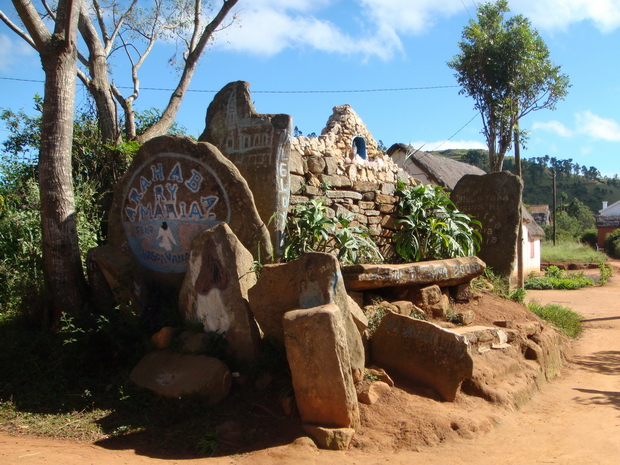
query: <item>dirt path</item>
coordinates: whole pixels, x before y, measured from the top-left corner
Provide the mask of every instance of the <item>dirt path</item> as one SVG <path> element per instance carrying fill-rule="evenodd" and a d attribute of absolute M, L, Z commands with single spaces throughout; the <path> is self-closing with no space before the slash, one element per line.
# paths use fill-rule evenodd
<path fill-rule="evenodd" d="M 416 452 L 392 454 L 366 454 L 360 451 L 338 452 L 320 451 L 302 439 L 297 444 L 260 451 L 250 454 L 209 459 L 165 460 L 166 464 L 196 463 L 213 465 L 278 464 L 320 464 L 324 463 L 355 464 L 400 464 L 423 463 L 434 465 L 443 464 L 616 464 L 620 463 L 620 276 L 617 271 L 610 285 L 574 291 L 528 291 L 528 300 L 536 300 L 543 304 L 558 303 L 570 307 L 585 316 L 587 329 L 583 337 L 575 343 L 570 363 L 559 378 L 550 383 L 528 404 L 518 412 L 498 412 L 498 425 L 493 431 L 470 440 L 460 440 Z M 8 465 L 19 464 L 64 464 L 131 465 L 164 463 L 164 459 L 148 457 L 135 450 L 108 450 L 94 445 L 26 437 L 15 437 L 0 433 L 0 463 Z"/>

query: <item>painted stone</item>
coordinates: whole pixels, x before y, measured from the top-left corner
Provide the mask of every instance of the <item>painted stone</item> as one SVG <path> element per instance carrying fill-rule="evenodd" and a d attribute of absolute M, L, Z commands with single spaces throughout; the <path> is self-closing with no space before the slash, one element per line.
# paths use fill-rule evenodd
<path fill-rule="evenodd" d="M 477 257 L 464 257 L 459 258 L 402 264 L 374 264 L 346 266 L 342 268 L 342 273 L 347 290 L 352 291 L 358 291 L 396 286 L 418 286 L 432 284 L 436 284 L 441 287 L 454 285 L 469 281 L 483 273 L 486 267 L 485 263 Z"/>
<path fill-rule="evenodd" d="M 517 242 L 518 232 L 521 222 L 523 182 L 520 178 L 506 171 L 479 176 L 475 175 L 466 175 L 462 177 L 455 187 L 451 194 L 451 199 L 460 211 L 472 216 L 481 223 L 480 232 L 482 236 L 481 249 L 477 255 L 482 260 L 500 276 L 509 277 L 515 268 L 517 256 Z"/>
<path fill-rule="evenodd" d="M 258 327 L 250 312 L 247 300 L 248 289 L 256 283 L 256 277 L 252 269 L 253 258 L 249 251 L 241 244 L 226 223 L 220 224 L 199 234 L 192 242 L 188 268 L 180 291 L 179 304 L 181 313 L 188 321 L 202 323 L 205 332 L 217 331 L 223 333 L 234 358 L 240 361 L 255 361 L 259 355 L 260 343 L 260 335 Z"/>
<path fill-rule="evenodd" d="M 269 224 L 272 232 L 277 255 L 283 246 L 285 227 L 290 195 L 290 137 L 292 130 L 292 117 L 284 114 L 258 114 L 254 107 L 247 82 L 238 81 L 227 84 L 214 98 L 207 111 L 205 130 L 198 140 L 213 143 L 236 166 L 247 181 L 252 192 L 260 216 L 265 224 Z"/>
<path fill-rule="evenodd" d="M 375 362 L 389 373 L 395 373 L 409 380 L 422 383 L 433 388 L 447 401 L 453 401 L 462 381 L 467 378 L 471 378 L 473 373 L 473 361 L 469 346 L 465 337 L 428 322 L 393 313 L 386 313 L 371 340 L 372 357 Z"/>
<path fill-rule="evenodd" d="M 113 204 L 109 216 L 109 244 L 132 254 L 142 266 L 159 276 L 181 275 L 186 271 L 190 255 L 191 241 L 201 232 L 225 221 L 246 248 L 257 253 L 260 247 L 262 259 L 267 260 L 273 255 L 268 230 L 256 211 L 251 192 L 237 169 L 213 145 L 180 136 L 163 136 L 151 140 L 144 144 L 135 156 L 132 164 L 115 189 Z"/>
<path fill-rule="evenodd" d="M 289 311 L 284 315 L 283 324 L 287 357 L 289 363 L 298 411 L 303 422 L 332 427 L 360 428 L 360 420 L 356 392 L 351 371 L 346 334 L 340 309 L 334 303 L 309 309 Z"/>
<path fill-rule="evenodd" d="M 365 359 L 361 336 L 352 316 L 338 261 L 334 256 L 324 253 L 308 253 L 299 258 L 287 263 L 265 265 L 262 269 L 257 284 L 248 291 L 249 301 L 251 310 L 262 331 L 267 335 L 275 337 L 279 342 L 284 343 L 284 335 L 282 320 L 285 313 L 292 310 L 311 308 L 332 303 L 336 304 L 342 313 L 354 378 L 356 382 L 362 379 Z"/>

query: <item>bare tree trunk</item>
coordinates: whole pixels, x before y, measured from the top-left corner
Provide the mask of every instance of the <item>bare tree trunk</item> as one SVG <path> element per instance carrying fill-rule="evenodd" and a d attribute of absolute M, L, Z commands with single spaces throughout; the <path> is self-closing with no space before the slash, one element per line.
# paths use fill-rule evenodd
<path fill-rule="evenodd" d="M 75 212 L 75 205 L 71 171 L 71 156 L 75 95 L 77 51 L 76 44 L 77 10 L 80 0 L 60 0 L 54 34 L 44 43 L 40 53 L 45 76 L 45 91 L 43 108 L 39 162 L 39 181 L 40 185 L 44 272 L 53 298 L 53 317 L 56 322 L 64 311 L 76 315 L 82 313 L 87 296 L 87 289 L 79 252 Z"/>

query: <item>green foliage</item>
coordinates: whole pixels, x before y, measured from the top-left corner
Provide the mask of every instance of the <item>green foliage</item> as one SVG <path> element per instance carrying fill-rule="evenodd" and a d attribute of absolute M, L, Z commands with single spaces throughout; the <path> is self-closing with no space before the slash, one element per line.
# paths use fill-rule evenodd
<path fill-rule="evenodd" d="M 596 229 L 585 229 L 581 234 L 579 240 L 582 244 L 590 246 L 593 250 L 597 248 L 598 238 L 598 233 Z"/>
<path fill-rule="evenodd" d="M 524 303 L 525 298 L 526 294 L 526 290 L 523 288 L 517 288 L 513 290 L 508 294 L 508 299 L 519 303 Z"/>
<path fill-rule="evenodd" d="M 212 457 L 217 450 L 218 446 L 218 438 L 216 432 L 208 432 L 197 441 L 196 449 L 199 456 L 207 456 Z"/>
<path fill-rule="evenodd" d="M 467 215 L 458 211 L 442 188 L 434 185 L 422 185 L 408 188 L 399 182 L 397 193 L 400 198 L 397 204 L 399 218 L 397 222 L 398 228 L 393 238 L 396 251 L 405 261 L 419 261 L 427 259 L 440 259 L 474 255 L 479 250 L 481 236 L 478 230 L 470 225 L 480 226 L 480 223 Z"/>
<path fill-rule="evenodd" d="M 598 265 L 600 275 L 599 280 L 599 285 L 603 285 L 607 284 L 609 279 L 613 276 L 614 271 L 612 266 L 601 262 Z"/>
<path fill-rule="evenodd" d="M 531 27 L 530 21 L 520 14 L 507 19 L 505 15 L 510 11 L 506 0 L 498 0 L 494 3 L 478 4 L 477 19 L 472 19 L 463 31 L 462 40 L 459 44 L 460 54 L 448 62 L 448 66 L 456 71 L 455 76 L 462 89 L 461 93 L 473 98 L 475 107 L 483 117 L 483 132 L 489 148 L 489 164 L 492 171 L 501 171 L 505 154 L 512 144 L 513 131 L 522 117 L 533 111 L 546 108 L 554 109 L 557 102 L 566 96 L 569 85 L 568 77 L 560 72 L 560 67 L 552 64 L 547 47 L 537 31 Z"/>
<path fill-rule="evenodd" d="M 339 215 L 335 218 L 330 218 L 321 198 L 310 201 L 303 205 L 296 206 L 288 218 L 286 230 L 286 245 L 284 251 L 284 257 L 285 261 L 293 260 L 308 252 L 322 252 L 335 254 L 340 262 L 344 264 L 352 264 L 370 262 L 379 262 L 383 259 L 376 245 L 365 230 L 357 226 L 352 226 L 352 215 Z"/>
<path fill-rule="evenodd" d="M 605 262 L 608 258 L 604 252 L 597 251 L 586 245 L 574 241 L 560 241 L 554 246 L 551 241 L 547 240 L 542 242 L 541 247 L 541 260 L 548 262 L 560 262 L 583 263 L 594 263 Z"/>
<path fill-rule="evenodd" d="M 530 276 L 525 281 L 525 289 L 535 289 L 539 290 L 546 289 L 569 290 L 574 290 L 594 285 L 594 281 L 590 278 L 585 276 L 583 272 L 575 273 L 567 273 L 555 266 L 551 266 L 545 271 L 544 276 L 540 277 Z"/>
<path fill-rule="evenodd" d="M 605 250 L 608 255 L 613 258 L 620 258 L 620 229 L 619 229 L 607 234 L 605 238 Z"/>
<path fill-rule="evenodd" d="M 532 301 L 527 305 L 530 310 L 541 318 L 549 322 L 562 331 L 571 338 L 577 338 L 583 331 L 583 327 L 582 323 L 583 317 L 569 308 L 556 304 L 550 304 L 543 306 L 537 302 Z"/>

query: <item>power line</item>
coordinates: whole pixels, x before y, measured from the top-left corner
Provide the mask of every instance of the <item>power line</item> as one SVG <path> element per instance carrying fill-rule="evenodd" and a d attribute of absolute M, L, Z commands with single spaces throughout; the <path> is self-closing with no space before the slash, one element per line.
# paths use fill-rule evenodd
<path fill-rule="evenodd" d="M 442 146 L 453 138 L 467 126 L 479 115 L 477 114 L 475 114 L 470 120 L 457 131 L 451 136 L 443 142 L 437 147 L 432 151 L 436 151 Z"/>
<path fill-rule="evenodd" d="M 259 94 L 315 94 L 346 93 L 360 93 L 383 92 L 396 92 L 422 90 L 429 90 L 451 88 L 460 87 L 456 85 L 447 85 L 445 86 L 434 86 L 418 87 L 396 88 L 370 89 L 336 90 L 252 90 L 252 93 Z M 16 78 L 0 77 L 0 79 L 22 82 L 43 83 L 45 81 Z M 141 90 L 156 91 L 162 91 L 171 92 L 175 89 L 165 88 L 142 87 Z M 209 93 L 216 93 L 220 90 L 211 90 L 189 89 L 186 92 Z M 120 89 L 132 89 L 132 87 L 126 86 L 119 86 Z"/>

